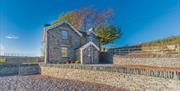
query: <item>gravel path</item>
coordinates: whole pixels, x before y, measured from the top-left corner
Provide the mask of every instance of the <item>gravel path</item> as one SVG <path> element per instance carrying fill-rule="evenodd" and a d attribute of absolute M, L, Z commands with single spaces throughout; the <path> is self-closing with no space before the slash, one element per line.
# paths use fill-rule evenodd
<path fill-rule="evenodd" d="M 37 75 L 33 75 L 31 76 L 16 76 L 0 77 L 0 91 L 124 91 L 124 90 L 116 88 L 111 86 L 105 85 L 94 83 L 84 82 L 71 80 L 57 79 L 43 76 Z"/>

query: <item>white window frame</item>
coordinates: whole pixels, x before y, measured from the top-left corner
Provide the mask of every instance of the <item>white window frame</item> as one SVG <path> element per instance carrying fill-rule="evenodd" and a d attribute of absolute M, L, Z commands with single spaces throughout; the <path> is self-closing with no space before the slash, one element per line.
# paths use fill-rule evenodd
<path fill-rule="evenodd" d="M 64 30 L 62 32 L 62 39 L 66 39 L 64 40 L 68 39 L 68 32 Z"/>

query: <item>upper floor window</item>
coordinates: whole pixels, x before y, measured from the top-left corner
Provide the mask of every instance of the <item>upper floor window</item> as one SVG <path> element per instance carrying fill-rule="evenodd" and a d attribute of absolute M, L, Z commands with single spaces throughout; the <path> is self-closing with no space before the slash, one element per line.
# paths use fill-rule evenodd
<path fill-rule="evenodd" d="M 68 39 L 68 32 L 66 31 L 62 31 L 62 39 Z"/>

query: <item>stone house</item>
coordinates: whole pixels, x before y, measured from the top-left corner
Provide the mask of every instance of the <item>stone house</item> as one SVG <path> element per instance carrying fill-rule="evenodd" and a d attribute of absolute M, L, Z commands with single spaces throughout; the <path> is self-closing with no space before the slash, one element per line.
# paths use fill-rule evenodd
<path fill-rule="evenodd" d="M 96 33 L 93 30 L 93 28 L 90 29 L 85 32 L 77 30 L 76 28 L 72 26 L 69 22 L 65 21 L 52 25 L 45 25 L 44 30 L 44 53 L 45 63 L 57 63 L 71 61 L 80 61 L 81 64 L 95 64 L 99 63 L 99 50 L 100 52 L 99 44 Z"/>

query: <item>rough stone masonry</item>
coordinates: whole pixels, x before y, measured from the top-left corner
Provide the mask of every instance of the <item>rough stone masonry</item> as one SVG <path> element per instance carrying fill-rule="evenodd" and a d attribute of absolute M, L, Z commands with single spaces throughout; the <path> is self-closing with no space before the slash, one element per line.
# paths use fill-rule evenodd
<path fill-rule="evenodd" d="M 127 89 L 133 91 L 179 91 L 180 87 L 180 81 L 178 80 L 161 78 L 148 76 L 141 75 L 135 74 L 137 75 L 132 74 L 128 74 L 115 72 L 105 71 L 89 70 L 84 70 L 76 68 L 76 69 L 72 67 L 73 68 L 62 68 L 62 66 L 61 65 L 57 66 L 49 65 L 50 66 L 45 65 L 47 66 L 41 66 L 41 75 L 51 76 L 52 77 L 66 79 L 78 80 L 82 81 L 99 83 L 109 85 L 118 87 Z M 90 65 L 89 67 L 91 68 Z M 88 67 L 86 68 L 88 69 Z"/>

